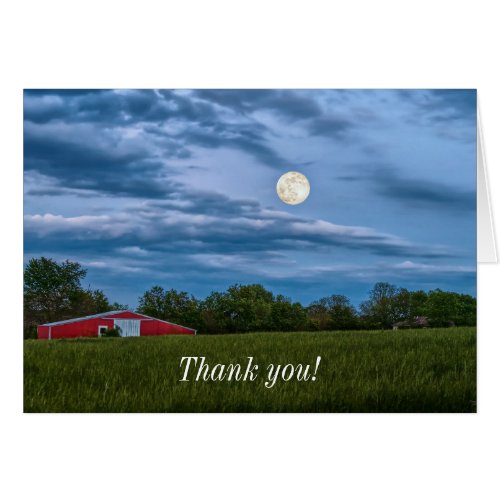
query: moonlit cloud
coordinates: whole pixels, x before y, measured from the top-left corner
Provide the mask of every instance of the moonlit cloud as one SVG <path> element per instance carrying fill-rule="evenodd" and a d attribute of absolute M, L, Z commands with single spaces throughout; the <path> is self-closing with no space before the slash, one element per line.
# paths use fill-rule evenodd
<path fill-rule="evenodd" d="M 24 96 L 25 258 L 42 255 L 81 261 L 89 270 L 88 279 L 115 300 L 135 305 L 140 293 L 155 284 L 187 290 L 199 296 L 237 282 L 259 282 L 304 303 L 330 293 L 345 293 L 359 303 L 375 281 L 388 280 L 409 288 L 440 288 L 475 293 L 475 91 L 453 91 L 199 90 L 70 90 L 26 91 Z M 289 169 L 304 172 L 311 183 L 311 193 L 304 205 L 287 207 L 275 195 L 277 177 Z"/>

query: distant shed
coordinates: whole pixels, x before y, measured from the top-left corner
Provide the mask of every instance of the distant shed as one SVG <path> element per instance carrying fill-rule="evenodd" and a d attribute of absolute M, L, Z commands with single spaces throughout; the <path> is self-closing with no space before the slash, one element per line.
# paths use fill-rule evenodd
<path fill-rule="evenodd" d="M 94 315 L 54 322 L 38 326 L 38 339 L 53 339 L 87 337 L 99 337 L 109 329 L 118 327 L 122 337 L 171 335 L 175 334 L 186 335 L 195 335 L 197 330 L 152 317 L 130 311 L 111 311 Z"/>

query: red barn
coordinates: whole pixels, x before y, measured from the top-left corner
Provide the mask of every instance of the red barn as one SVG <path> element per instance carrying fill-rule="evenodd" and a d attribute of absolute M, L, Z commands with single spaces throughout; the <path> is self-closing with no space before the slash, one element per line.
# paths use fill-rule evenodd
<path fill-rule="evenodd" d="M 141 336 L 152 336 L 177 334 L 186 335 L 196 335 L 196 330 L 165 321 L 141 314 L 130 311 L 109 311 L 111 312 L 102 313 L 84 317 L 49 323 L 38 326 L 38 339 L 52 339 L 86 337 L 98 337 L 108 329 L 118 327 L 122 337 Z"/>

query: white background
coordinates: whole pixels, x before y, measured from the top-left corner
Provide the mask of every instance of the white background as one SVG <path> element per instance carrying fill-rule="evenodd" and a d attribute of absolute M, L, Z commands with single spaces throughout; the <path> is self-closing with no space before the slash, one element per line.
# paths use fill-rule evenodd
<path fill-rule="evenodd" d="M 499 19 L 492 1 L 352 1 L 347 2 L 211 1 L 156 2 L 98 1 L 76 2 L 47 0 L 36 2 L 3 2 L 0 8 L 1 92 L 1 212 L 3 221 L 1 302 L 3 323 L 0 348 L 1 385 L 0 496 L 10 499 L 169 498 L 233 498 L 446 499 L 499 499 L 500 489 L 498 478 L 500 439 L 500 335 L 498 323 L 499 265 L 479 266 L 479 411 L 477 415 L 26 415 L 22 414 L 22 87 L 466 87 L 479 89 L 493 207 L 499 211 L 500 163 L 500 79 L 498 71 Z"/>

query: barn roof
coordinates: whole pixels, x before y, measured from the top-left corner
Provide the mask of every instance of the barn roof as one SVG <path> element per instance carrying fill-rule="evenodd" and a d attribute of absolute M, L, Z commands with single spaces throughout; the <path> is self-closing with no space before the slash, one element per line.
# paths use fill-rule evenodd
<path fill-rule="evenodd" d="M 167 321 L 156 318 L 129 310 L 117 310 L 76 318 L 49 323 L 38 326 L 53 326 L 67 324 L 81 321 L 91 319 L 101 318 L 120 313 L 126 313 L 124 312 L 135 314 L 143 318 L 147 319 L 154 320 L 180 327 L 196 332 L 196 329 L 195 329 Z M 113 317 L 108 319 L 114 319 Z"/>
<path fill-rule="evenodd" d="M 127 312 L 139 315 L 140 316 L 147 317 L 147 316 L 128 310 L 116 310 L 114 311 L 110 311 L 82 317 L 65 320 L 49 323 L 44 324 L 39 326 L 53 326 L 72 323 L 84 320 L 99 318 L 114 314 L 122 313 Z"/>

